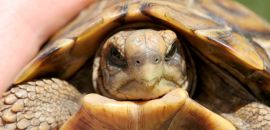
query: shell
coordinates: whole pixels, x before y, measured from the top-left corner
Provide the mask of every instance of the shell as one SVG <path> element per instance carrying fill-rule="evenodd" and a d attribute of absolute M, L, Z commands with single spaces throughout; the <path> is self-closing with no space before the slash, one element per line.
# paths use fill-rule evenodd
<path fill-rule="evenodd" d="M 190 46 L 201 55 L 205 57 L 215 64 L 229 72 L 241 82 L 249 87 L 258 98 L 264 101 L 270 98 L 270 63 L 269 59 L 270 53 L 270 26 L 262 19 L 252 12 L 241 5 L 233 1 L 215 0 L 189 0 L 177 1 L 171 0 L 167 1 L 159 0 L 139 0 L 117 3 L 122 0 L 107 1 L 98 1 L 83 12 L 71 23 L 61 31 L 55 35 L 33 60 L 26 66 L 18 76 L 15 84 L 47 74 L 54 74 L 59 77 L 63 78 L 67 78 L 79 69 L 86 61 L 90 57 L 94 55 L 99 45 L 110 32 L 122 25 L 134 22 L 152 22 L 157 24 L 161 24 L 172 29 L 187 38 L 190 42 Z"/>
<path fill-rule="evenodd" d="M 231 123 L 220 116 L 210 111 L 189 98 L 187 92 L 184 90 L 179 88 L 172 91 L 162 98 L 144 102 L 138 102 L 118 101 L 114 100 L 95 94 L 89 94 L 84 97 L 82 102 L 83 105 L 80 111 L 71 117 L 61 128 L 61 130 L 76 130 L 80 129 L 99 130 L 187 130 L 191 129 L 202 130 L 237 130 Z"/>

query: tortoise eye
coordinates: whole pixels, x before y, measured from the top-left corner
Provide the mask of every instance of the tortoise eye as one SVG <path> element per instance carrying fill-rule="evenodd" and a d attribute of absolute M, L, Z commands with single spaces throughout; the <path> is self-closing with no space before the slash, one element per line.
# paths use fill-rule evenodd
<path fill-rule="evenodd" d="M 109 64 L 120 68 L 123 68 L 127 66 L 127 62 L 126 60 L 117 49 L 118 48 L 112 47 L 110 50 L 110 52 L 108 56 L 108 60 Z"/>
<path fill-rule="evenodd" d="M 174 42 L 171 46 L 170 50 L 168 52 L 165 57 L 165 61 L 169 61 L 174 55 L 177 51 L 176 52 L 177 48 L 176 42 Z"/>

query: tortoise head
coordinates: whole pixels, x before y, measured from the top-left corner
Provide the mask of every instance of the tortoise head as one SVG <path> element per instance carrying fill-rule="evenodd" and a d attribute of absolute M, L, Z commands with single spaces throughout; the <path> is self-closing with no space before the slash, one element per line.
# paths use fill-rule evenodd
<path fill-rule="evenodd" d="M 138 29 L 140 30 L 121 31 L 113 35 L 106 40 L 95 60 L 96 65 L 94 66 L 93 77 L 94 86 L 97 90 L 104 95 L 115 99 L 126 100 L 146 100 L 160 97 L 174 89 L 180 87 L 186 89 L 188 85 L 186 70 L 186 64 L 184 54 L 176 35 L 173 31 L 167 30 L 160 30 L 160 31 L 149 29 Z"/>

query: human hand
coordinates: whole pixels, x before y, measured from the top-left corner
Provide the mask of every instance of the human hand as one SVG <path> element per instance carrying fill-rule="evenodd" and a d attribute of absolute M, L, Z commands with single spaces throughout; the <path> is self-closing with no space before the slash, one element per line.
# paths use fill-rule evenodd
<path fill-rule="evenodd" d="M 5 0 L 0 0 L 0 34 L 1 38 L 0 47 L 0 96 L 12 83 L 15 77 L 19 72 L 36 54 L 39 50 L 42 45 L 48 38 L 51 35 L 64 25 L 89 4 L 95 0 L 64 0 L 66 1 L 58 0 L 19 0 L 15 1 Z"/>

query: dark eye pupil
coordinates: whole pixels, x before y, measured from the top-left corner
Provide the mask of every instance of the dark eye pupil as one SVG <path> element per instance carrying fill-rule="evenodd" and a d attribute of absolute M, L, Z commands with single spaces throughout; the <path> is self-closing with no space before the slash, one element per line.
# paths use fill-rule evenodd
<path fill-rule="evenodd" d="M 174 55 L 176 53 L 177 47 L 176 43 L 173 43 L 169 52 L 166 54 L 165 59 L 167 61 L 171 59 Z"/>
<path fill-rule="evenodd" d="M 112 47 L 108 56 L 108 58 L 109 64 L 117 67 L 123 68 L 127 66 L 127 61 L 125 59 L 120 53 L 117 49 L 118 48 Z"/>
<path fill-rule="evenodd" d="M 112 56 L 113 56 L 119 59 L 122 59 L 122 54 L 121 56 L 120 52 L 117 52 L 119 51 L 115 48 L 112 48 L 111 51 Z"/>

